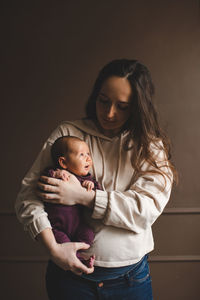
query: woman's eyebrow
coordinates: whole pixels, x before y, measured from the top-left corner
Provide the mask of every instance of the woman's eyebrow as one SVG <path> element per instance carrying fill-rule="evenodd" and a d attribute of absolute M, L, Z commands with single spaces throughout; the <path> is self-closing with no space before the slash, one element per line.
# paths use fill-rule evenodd
<path fill-rule="evenodd" d="M 108 99 L 110 98 L 105 94 L 101 92 L 98 94 L 100 95 Z"/>

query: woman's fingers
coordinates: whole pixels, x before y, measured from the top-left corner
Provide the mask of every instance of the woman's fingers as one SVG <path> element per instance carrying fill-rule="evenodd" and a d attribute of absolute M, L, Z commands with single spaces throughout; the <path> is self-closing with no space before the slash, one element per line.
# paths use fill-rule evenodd
<path fill-rule="evenodd" d="M 79 276 L 81 276 L 83 273 L 81 270 L 75 269 L 70 270 L 75 274 Z"/>
<path fill-rule="evenodd" d="M 50 193 L 44 193 L 40 191 L 36 191 L 36 193 L 44 202 L 59 203 L 60 203 L 60 198 L 58 194 Z"/>
<path fill-rule="evenodd" d="M 94 271 L 94 267 L 90 268 L 89 268 L 85 265 L 76 257 L 75 258 L 74 264 L 73 266 L 71 270 L 73 270 L 71 271 L 78 275 L 82 275 L 82 273 L 90 274 L 91 273 Z M 74 243 L 75 249 L 74 247 L 75 253 L 79 250 L 85 250 L 89 248 L 91 246 L 85 243 L 76 242 Z"/>
<path fill-rule="evenodd" d="M 74 243 L 74 244 L 76 251 L 81 250 L 86 250 L 91 247 L 90 246 L 90 245 L 85 243 L 77 242 Z"/>
<path fill-rule="evenodd" d="M 87 267 L 82 263 L 81 262 L 78 258 L 76 264 L 74 267 L 74 268 L 71 269 L 71 271 L 78 275 L 82 275 L 84 273 L 89 274 L 93 272 L 94 271 L 94 267 L 90 268 Z"/>
<path fill-rule="evenodd" d="M 56 193 L 58 193 L 60 189 L 59 188 L 61 180 L 59 179 L 54 178 L 45 176 L 41 176 L 40 179 L 37 184 L 39 189 L 45 192 Z"/>
<path fill-rule="evenodd" d="M 92 273 L 94 271 L 94 267 L 89 268 L 85 265 L 76 257 L 74 263 L 73 267 L 71 267 L 71 271 L 78 275 L 82 275 L 83 273 L 88 274 Z"/>
<path fill-rule="evenodd" d="M 40 176 L 40 181 L 46 183 L 50 185 L 59 186 L 60 181 L 61 180 L 56 178 L 45 176 Z"/>
<path fill-rule="evenodd" d="M 42 182 L 38 181 L 38 182 L 37 184 L 39 189 L 46 192 L 57 193 L 59 192 L 59 185 L 54 185 L 46 184 Z"/>
<path fill-rule="evenodd" d="M 60 197 L 59 198 L 60 187 L 59 185 L 61 181 L 60 179 L 53 178 L 45 176 L 41 176 L 39 182 L 38 180 L 37 184 L 38 190 L 37 188 L 36 193 L 43 201 L 55 203 L 59 203 Z"/>

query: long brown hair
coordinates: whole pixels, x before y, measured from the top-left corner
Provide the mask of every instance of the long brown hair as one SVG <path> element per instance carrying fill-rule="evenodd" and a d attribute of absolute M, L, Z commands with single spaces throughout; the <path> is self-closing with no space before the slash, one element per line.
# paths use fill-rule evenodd
<path fill-rule="evenodd" d="M 124 145 L 125 150 L 133 149 L 133 153 L 137 154 L 132 157 L 132 164 L 135 171 L 136 177 L 143 173 L 142 168 L 142 163 L 145 159 L 154 168 L 149 172 L 155 172 L 163 175 L 165 166 L 169 166 L 173 173 L 175 182 L 177 182 L 177 173 L 175 168 L 171 161 L 171 151 L 170 140 L 161 128 L 158 121 L 158 115 L 155 106 L 152 101 L 155 91 L 150 72 L 146 66 L 136 60 L 122 59 L 114 60 L 104 66 L 102 70 L 100 71 L 95 83 L 93 89 L 86 106 L 86 116 L 91 119 L 97 122 L 96 111 L 96 101 L 102 86 L 106 79 L 112 76 L 127 78 L 130 84 L 132 89 L 131 110 L 132 112 L 130 117 L 123 129 L 129 132 L 128 136 Z M 150 146 L 153 143 L 157 147 L 164 150 L 166 154 L 166 160 L 162 166 L 157 163 Z M 162 144 L 158 142 L 162 140 Z"/>

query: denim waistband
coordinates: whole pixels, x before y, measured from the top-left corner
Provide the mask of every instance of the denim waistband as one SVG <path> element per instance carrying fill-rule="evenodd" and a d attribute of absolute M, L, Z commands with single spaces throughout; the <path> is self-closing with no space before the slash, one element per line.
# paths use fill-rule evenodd
<path fill-rule="evenodd" d="M 95 269 L 93 273 L 89 274 L 83 274 L 81 277 L 88 280 L 97 282 L 99 281 L 103 281 L 107 280 L 116 279 L 127 274 L 131 271 L 135 269 L 145 258 L 147 256 L 144 256 L 140 261 L 134 264 L 128 266 L 122 267 L 113 268 L 95 267 Z"/>
<path fill-rule="evenodd" d="M 100 278 L 95 280 L 91 279 L 87 278 L 89 277 L 79 276 L 70 271 L 65 271 L 60 268 L 51 261 L 49 261 L 49 266 L 52 271 L 60 273 L 61 276 L 67 277 L 69 276 L 80 282 L 84 282 L 88 284 L 89 285 L 97 284 L 98 287 L 100 285 L 98 284 L 103 284 L 104 287 L 111 286 L 118 284 L 126 283 L 130 284 L 134 277 L 135 279 L 140 271 L 140 274 L 142 271 L 148 263 L 147 260 L 149 255 L 145 255 L 140 261 L 132 265 L 131 264 L 131 269 L 126 272 L 125 273 L 110 279 L 106 279 Z"/>
<path fill-rule="evenodd" d="M 132 268 L 128 271 L 124 273 L 124 274 L 114 278 L 110 279 L 105 279 L 91 280 L 82 276 L 81 277 L 76 275 L 73 273 L 72 272 L 72 277 L 77 280 L 80 281 L 85 282 L 90 285 L 96 284 L 98 286 L 110 287 L 126 283 L 130 285 L 131 285 L 134 278 L 137 278 L 137 274 L 140 272 L 141 273 L 142 271 L 148 263 L 147 260 L 148 256 L 146 255 L 137 263 L 132 265 Z M 146 278 L 150 275 L 148 274 L 147 273 Z M 144 280 L 144 278 L 141 279 Z"/>

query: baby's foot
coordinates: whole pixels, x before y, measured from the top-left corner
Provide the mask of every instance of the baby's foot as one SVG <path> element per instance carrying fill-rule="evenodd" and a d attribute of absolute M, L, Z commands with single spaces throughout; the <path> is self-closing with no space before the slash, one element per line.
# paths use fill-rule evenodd
<path fill-rule="evenodd" d="M 91 257 L 87 260 L 84 260 L 83 262 L 88 268 L 92 268 L 94 265 L 95 255 L 94 255 L 90 256 Z"/>

